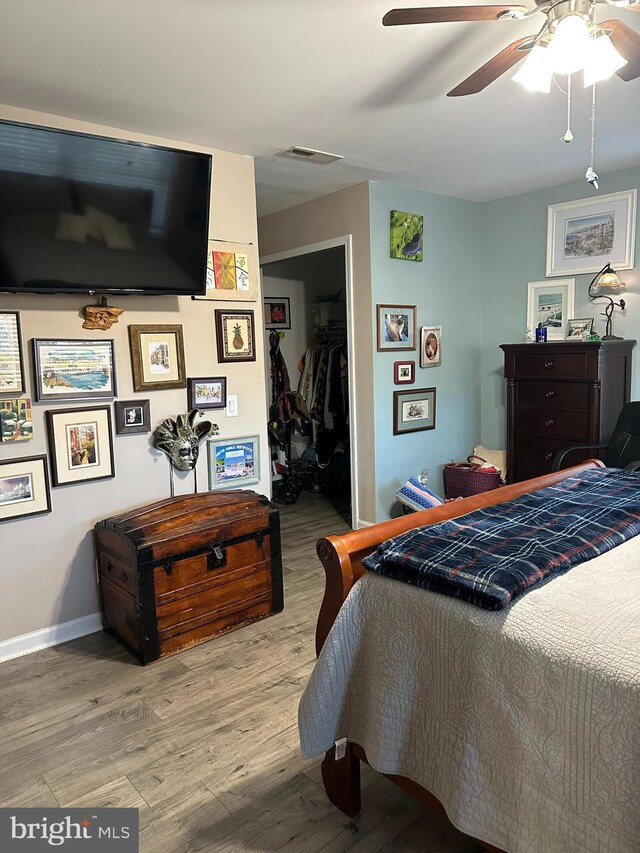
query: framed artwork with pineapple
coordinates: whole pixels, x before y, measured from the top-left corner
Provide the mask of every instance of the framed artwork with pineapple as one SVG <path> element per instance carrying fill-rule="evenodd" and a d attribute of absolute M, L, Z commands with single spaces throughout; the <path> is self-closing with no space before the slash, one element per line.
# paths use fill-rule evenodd
<path fill-rule="evenodd" d="M 250 310 L 244 311 L 231 311 L 220 309 L 215 309 L 215 325 L 218 361 L 222 363 L 242 361 L 255 361 L 256 357 L 255 348 L 255 337 L 254 312 Z"/>

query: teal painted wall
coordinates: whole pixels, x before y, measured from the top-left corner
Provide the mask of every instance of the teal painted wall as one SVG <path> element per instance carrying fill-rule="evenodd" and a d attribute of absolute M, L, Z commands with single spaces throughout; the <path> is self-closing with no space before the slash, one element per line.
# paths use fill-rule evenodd
<path fill-rule="evenodd" d="M 485 204 L 482 213 L 484 232 L 484 259 L 482 321 L 481 431 L 483 444 L 492 447 L 506 447 L 506 386 L 503 375 L 502 343 L 523 341 L 525 332 L 527 309 L 527 282 L 546 279 L 547 209 L 550 204 L 598 196 L 582 180 Z M 640 222 L 639 218 L 635 269 L 621 272 L 620 277 L 627 285 L 625 296 L 627 307 L 623 316 L 617 308 L 614 317 L 614 334 L 640 340 Z M 593 329 L 599 334 L 604 334 L 604 320 L 599 315 L 607 303 L 593 303 L 588 300 L 587 289 L 593 274 L 575 276 L 575 317 L 597 317 Z M 640 167 L 601 175 L 600 195 L 640 187 Z M 640 345 L 634 351 L 632 399 L 640 399 Z"/>
<path fill-rule="evenodd" d="M 430 486 L 442 494 L 442 465 L 447 461 L 464 459 L 480 438 L 481 333 L 483 246 L 483 205 L 373 181 L 370 186 L 371 270 L 373 304 L 416 304 L 419 348 L 419 328 L 424 325 L 443 325 L 443 353 L 441 367 L 419 368 L 419 352 L 374 352 L 375 469 L 377 502 L 376 521 L 387 519 L 395 501 L 395 493 L 405 480 L 425 468 L 430 469 Z M 437 387 L 436 429 L 393 436 L 393 391 L 416 388 Z M 421 263 L 389 258 L 389 218 L 392 208 L 424 215 L 424 259 Z M 416 380 L 413 385 L 395 386 L 393 380 L 393 365 L 396 360 L 416 361 Z"/>

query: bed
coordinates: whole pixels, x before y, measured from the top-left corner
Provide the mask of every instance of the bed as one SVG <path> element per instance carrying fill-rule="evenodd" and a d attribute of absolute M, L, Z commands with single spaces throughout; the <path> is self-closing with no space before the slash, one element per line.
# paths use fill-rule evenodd
<path fill-rule="evenodd" d="M 300 704 L 299 725 L 302 750 L 306 758 L 326 753 L 321 772 L 329 799 L 349 817 L 360 812 L 360 761 L 366 762 L 428 805 L 444 810 L 453 824 L 489 849 L 514 853 L 631 853 L 640 849 L 640 536 L 552 580 L 535 587 L 502 611 L 486 611 L 452 597 L 425 591 L 364 570 L 361 561 L 384 541 L 409 529 L 465 515 L 473 510 L 510 501 L 603 465 L 593 460 L 582 465 L 318 542 L 317 551 L 326 571 L 326 589 L 317 624 L 316 644 L 319 657 Z"/>

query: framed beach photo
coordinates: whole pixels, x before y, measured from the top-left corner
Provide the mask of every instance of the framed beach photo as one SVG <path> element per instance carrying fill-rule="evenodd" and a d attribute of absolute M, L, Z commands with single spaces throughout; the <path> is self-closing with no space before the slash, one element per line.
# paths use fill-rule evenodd
<path fill-rule="evenodd" d="M 396 361 L 394 364 L 394 384 L 398 385 L 405 384 L 412 384 L 415 380 L 415 362 L 411 361 Z"/>
<path fill-rule="evenodd" d="M 266 329 L 291 329 L 290 306 L 290 297 L 264 297 L 263 302 L 264 306 L 265 326 Z"/>
<path fill-rule="evenodd" d="M 533 336 L 539 324 L 547 330 L 547 340 L 563 340 L 565 330 L 568 320 L 574 314 L 575 279 L 570 279 L 559 279 L 553 282 L 541 281 L 528 283 L 527 322 L 527 328 Z"/>
<path fill-rule="evenodd" d="M 376 308 L 377 324 L 377 351 L 408 351 L 416 349 L 416 305 L 382 305 L 378 304 Z"/>
<path fill-rule="evenodd" d="M 227 382 L 226 377 L 210 377 L 206 378 L 189 378 L 187 383 L 188 393 L 188 405 L 189 409 L 197 408 L 200 409 L 225 409 L 227 402 Z"/>
<path fill-rule="evenodd" d="M 394 391 L 394 418 L 393 431 L 394 435 L 426 430 L 435 429 L 436 403 L 436 388 L 423 388 L 421 389 Z"/>
<path fill-rule="evenodd" d="M 574 318 L 568 320 L 566 334 L 566 340 L 574 340 L 578 341 L 586 339 L 592 334 L 594 318 L 591 317 L 587 318 Z"/>
<path fill-rule="evenodd" d="M 421 330 L 420 365 L 423 368 L 440 366 L 442 359 L 442 326 L 424 326 Z"/>
<path fill-rule="evenodd" d="M 259 265 L 256 247 L 252 244 L 243 244 L 217 240 L 209 240 L 207 256 L 206 283 L 206 293 L 202 296 L 192 296 L 194 300 L 254 301 L 258 300 L 258 285 Z"/>
<path fill-rule="evenodd" d="M 222 363 L 242 361 L 256 361 L 254 318 L 254 314 L 252 310 L 243 311 L 231 311 L 220 309 L 215 309 L 215 326 L 218 361 Z"/>
<path fill-rule="evenodd" d="M 547 251 L 547 276 L 556 276 L 597 272 L 608 263 L 615 269 L 631 269 L 634 265 L 637 197 L 637 188 L 621 192 L 552 205 L 548 209 Z"/>
<path fill-rule="evenodd" d="M 0 311 L 0 394 L 23 394 L 26 389 L 25 385 L 19 312 L 15 311 Z"/>
<path fill-rule="evenodd" d="M 129 332 L 134 391 L 166 390 L 186 387 L 183 335 L 182 325 L 160 324 L 154 325 L 129 325 Z"/>
<path fill-rule="evenodd" d="M 53 487 L 114 477 L 115 473 L 110 406 L 52 410 L 46 411 L 49 450 L 51 461 Z"/>
<path fill-rule="evenodd" d="M 51 504 L 46 455 L 16 458 L 0 461 L 0 521 L 11 520 L 51 512 Z"/>
<path fill-rule="evenodd" d="M 147 433 L 151 431 L 150 420 L 150 401 L 147 399 L 137 399 L 125 401 L 116 401 L 114 404 L 116 431 L 116 435 Z"/>
<path fill-rule="evenodd" d="M 37 402 L 52 402 L 91 399 L 112 398 L 116 396 L 116 385 L 114 343 L 112 339 L 101 340 L 73 339 L 32 339 L 35 380 L 35 397 Z"/>
<path fill-rule="evenodd" d="M 208 440 L 209 490 L 228 488 L 243 488 L 248 485 L 258 483 L 260 475 L 259 444 L 259 435 L 254 435 L 246 437 L 233 439 L 226 439 L 216 438 Z"/>
<path fill-rule="evenodd" d="M 0 442 L 7 443 L 21 442 L 31 440 L 33 436 L 32 409 L 30 398 L 14 398 L 12 399 L 0 399 Z"/>

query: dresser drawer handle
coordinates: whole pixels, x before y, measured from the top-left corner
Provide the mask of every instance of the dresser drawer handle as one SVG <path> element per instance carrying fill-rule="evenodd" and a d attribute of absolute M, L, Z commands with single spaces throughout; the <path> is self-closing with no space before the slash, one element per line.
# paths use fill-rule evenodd
<path fill-rule="evenodd" d="M 544 362 L 544 366 L 546 369 L 550 369 L 554 367 L 554 361 L 550 360 Z"/>
<path fill-rule="evenodd" d="M 215 542 L 210 544 L 207 562 L 207 571 L 226 565 L 227 559 L 227 555 L 220 542 Z"/>
<path fill-rule="evenodd" d="M 545 453 L 545 459 L 548 460 L 552 460 L 554 457 L 554 453 L 552 452 L 549 452 Z"/>
<path fill-rule="evenodd" d="M 545 421 L 545 426 L 550 428 L 554 426 L 554 420 L 550 418 Z"/>
<path fill-rule="evenodd" d="M 123 571 L 121 573 L 121 578 L 123 582 L 127 583 L 128 581 L 128 576 L 127 572 Z"/>
<path fill-rule="evenodd" d="M 547 399 L 552 399 L 555 397 L 556 393 L 554 390 L 548 390 L 545 395 Z"/>

